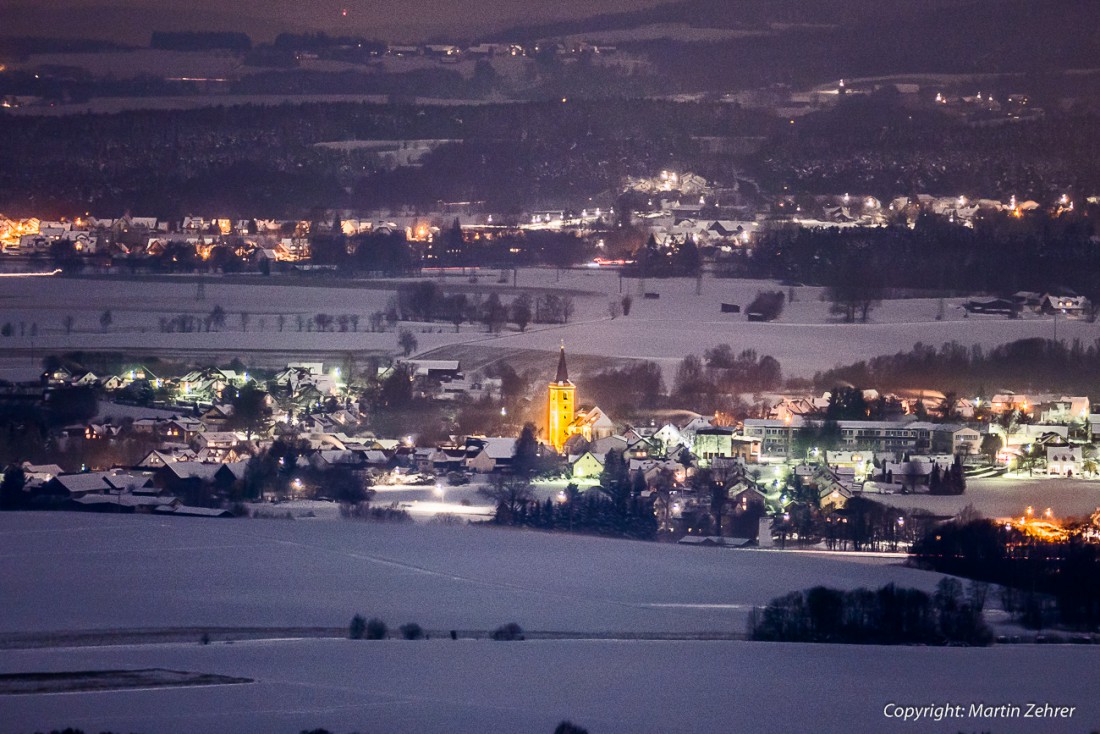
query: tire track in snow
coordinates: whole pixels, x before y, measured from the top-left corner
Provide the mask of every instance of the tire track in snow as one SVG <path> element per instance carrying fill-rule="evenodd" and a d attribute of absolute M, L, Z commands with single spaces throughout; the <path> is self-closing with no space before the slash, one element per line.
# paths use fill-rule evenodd
<path fill-rule="evenodd" d="M 538 596 L 549 597 L 576 602 L 604 604 L 630 609 L 638 609 L 654 611 L 677 608 L 718 609 L 738 610 L 751 608 L 752 605 L 722 604 L 712 604 L 631 602 L 544 589 L 531 586 L 499 581 L 491 581 L 438 570 L 407 562 L 365 553 L 336 549 L 320 545 L 253 534 L 254 536 L 280 545 L 304 548 L 342 556 L 415 573 L 456 582 Z"/>

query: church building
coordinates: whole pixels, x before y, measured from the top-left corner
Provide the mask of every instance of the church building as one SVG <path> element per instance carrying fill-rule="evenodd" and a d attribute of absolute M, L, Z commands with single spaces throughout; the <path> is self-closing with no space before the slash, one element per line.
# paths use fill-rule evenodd
<path fill-rule="evenodd" d="M 546 440 L 560 453 L 572 435 L 582 435 L 586 441 L 593 442 L 614 434 L 615 428 L 613 421 L 598 407 L 579 407 L 576 402 L 576 386 L 569 379 L 564 347 L 562 343 L 556 375 L 554 380 L 548 385 L 548 402 L 546 432 Z"/>
<path fill-rule="evenodd" d="M 569 380 L 564 344 L 562 344 L 555 378 L 548 386 L 548 411 L 546 429 L 546 438 L 556 451 L 561 452 L 570 435 L 569 429 L 574 419 L 576 386 Z"/>

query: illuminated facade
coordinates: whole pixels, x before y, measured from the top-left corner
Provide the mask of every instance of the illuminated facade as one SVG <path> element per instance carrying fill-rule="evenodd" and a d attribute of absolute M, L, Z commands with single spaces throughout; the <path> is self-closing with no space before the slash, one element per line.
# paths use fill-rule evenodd
<path fill-rule="evenodd" d="M 553 446 L 556 451 L 561 452 L 570 434 L 570 427 L 574 420 L 576 386 L 569 380 L 563 343 L 561 350 L 555 379 L 548 385 L 548 402 L 546 432 L 547 441 Z"/>

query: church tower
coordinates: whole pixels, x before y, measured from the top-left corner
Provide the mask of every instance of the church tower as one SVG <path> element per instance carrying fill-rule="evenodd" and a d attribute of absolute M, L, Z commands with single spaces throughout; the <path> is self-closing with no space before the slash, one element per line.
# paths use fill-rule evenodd
<path fill-rule="evenodd" d="M 575 405 L 575 385 L 569 380 L 565 354 L 564 343 L 562 343 L 557 370 L 556 377 L 548 386 L 548 411 L 546 429 L 546 439 L 560 453 L 569 436 L 568 429 L 574 419 Z"/>

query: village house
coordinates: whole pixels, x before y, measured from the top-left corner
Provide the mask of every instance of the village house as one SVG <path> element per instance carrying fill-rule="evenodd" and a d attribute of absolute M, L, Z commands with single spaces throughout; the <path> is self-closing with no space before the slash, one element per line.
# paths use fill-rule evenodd
<path fill-rule="evenodd" d="M 200 420 L 205 427 L 210 431 L 217 431 L 227 425 L 232 419 L 234 411 L 233 406 L 228 404 L 214 405 L 207 410 L 201 415 Z"/>
<path fill-rule="evenodd" d="M 357 470 L 365 468 L 365 458 L 361 452 L 349 450 L 320 450 L 312 453 L 309 457 L 309 464 L 318 471 L 323 472 L 338 468 Z"/>
<path fill-rule="evenodd" d="M 1040 423 L 1047 424 L 1065 424 L 1084 421 L 1089 417 L 1091 410 L 1090 400 L 1087 396 L 1072 397 L 1068 396 L 1062 396 L 1058 398 L 1042 403 L 1040 413 Z"/>
<path fill-rule="evenodd" d="M 696 431 L 692 452 L 704 466 L 713 463 L 716 458 L 737 459 L 744 464 L 758 461 L 760 452 L 760 441 L 756 438 L 736 434 L 732 428 L 718 427 L 712 427 Z"/>
<path fill-rule="evenodd" d="M 1066 477 L 1080 476 L 1083 472 L 1083 461 L 1082 446 L 1046 446 L 1047 474 Z"/>
<path fill-rule="evenodd" d="M 922 450 L 934 452 L 941 452 L 966 456 L 975 455 L 979 452 L 982 438 L 982 434 L 977 430 L 964 425 L 956 424 L 941 424 L 925 422 L 914 422 L 907 425 L 909 429 L 917 432 L 918 440 L 917 447 Z"/>
<path fill-rule="evenodd" d="M 154 476 L 150 473 L 129 471 L 116 469 L 111 471 L 70 474 L 58 474 L 42 484 L 38 491 L 31 495 L 31 502 L 35 505 L 50 505 L 54 506 L 89 495 L 127 494 L 136 495 L 154 495 L 158 493 L 154 486 Z"/>
<path fill-rule="evenodd" d="M 572 467 L 572 477 L 575 479 L 594 479 L 599 477 L 603 471 L 604 467 L 604 455 L 599 455 L 595 454 L 591 451 L 587 451 L 582 454 L 570 457 L 569 462 Z"/>
<path fill-rule="evenodd" d="M 467 440 L 465 465 L 468 470 L 478 473 L 491 473 L 510 468 L 515 450 L 516 438 L 494 437 L 492 438 L 471 438 Z"/>

